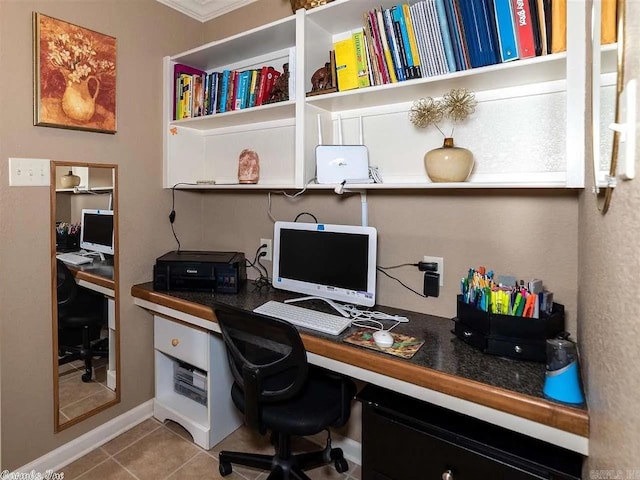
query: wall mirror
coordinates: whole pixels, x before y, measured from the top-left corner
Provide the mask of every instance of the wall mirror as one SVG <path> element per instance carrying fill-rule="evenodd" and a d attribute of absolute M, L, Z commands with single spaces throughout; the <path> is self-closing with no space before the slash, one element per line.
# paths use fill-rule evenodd
<path fill-rule="evenodd" d="M 118 264 L 118 212 L 117 165 L 51 161 L 51 238 L 53 346 L 54 408 L 55 432 L 62 430 L 120 402 Z"/>

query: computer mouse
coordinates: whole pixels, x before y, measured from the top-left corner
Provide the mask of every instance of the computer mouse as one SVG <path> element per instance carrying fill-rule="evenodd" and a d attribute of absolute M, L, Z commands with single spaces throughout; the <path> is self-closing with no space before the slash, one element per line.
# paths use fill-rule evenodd
<path fill-rule="evenodd" d="M 384 348 L 390 347 L 393 345 L 394 341 L 392 334 L 387 331 L 383 330 L 379 330 L 374 332 L 372 336 L 377 346 Z"/>

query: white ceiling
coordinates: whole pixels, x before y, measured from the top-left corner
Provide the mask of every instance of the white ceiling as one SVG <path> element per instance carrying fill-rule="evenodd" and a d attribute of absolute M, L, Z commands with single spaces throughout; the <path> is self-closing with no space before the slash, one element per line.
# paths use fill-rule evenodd
<path fill-rule="evenodd" d="M 156 0 L 159 2 L 177 10 L 184 14 L 202 22 L 205 22 L 248 4 L 257 0 Z"/>

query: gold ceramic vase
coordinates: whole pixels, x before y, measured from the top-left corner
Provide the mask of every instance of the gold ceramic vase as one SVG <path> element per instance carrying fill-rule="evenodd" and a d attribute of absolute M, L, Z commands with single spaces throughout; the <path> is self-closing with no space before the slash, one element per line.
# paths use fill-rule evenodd
<path fill-rule="evenodd" d="M 81 179 L 79 176 L 74 174 L 72 170 L 69 170 L 68 174 L 64 175 L 60 177 L 60 183 L 62 188 L 72 188 L 80 185 Z"/>
<path fill-rule="evenodd" d="M 69 118 L 82 122 L 88 122 L 93 116 L 95 112 L 95 100 L 99 92 L 100 82 L 95 76 L 89 76 L 88 78 L 77 82 L 70 79 L 67 82 L 66 88 L 62 98 L 62 108 L 64 112 Z M 94 81 L 95 88 L 93 94 L 90 93 L 89 86 L 89 81 Z"/>
<path fill-rule="evenodd" d="M 425 154 L 424 161 L 427 174 L 432 182 L 465 182 L 473 169 L 474 161 L 472 152 L 467 149 L 454 146 L 454 142 L 452 137 L 446 137 L 442 147 L 431 150 Z"/>

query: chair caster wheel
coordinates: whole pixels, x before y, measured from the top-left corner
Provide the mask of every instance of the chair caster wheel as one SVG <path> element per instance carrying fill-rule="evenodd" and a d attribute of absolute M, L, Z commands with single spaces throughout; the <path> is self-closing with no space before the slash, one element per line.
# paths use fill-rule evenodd
<path fill-rule="evenodd" d="M 347 471 L 348 471 L 349 466 L 347 461 L 343 458 L 340 458 L 335 460 L 335 468 L 338 473 L 343 473 Z"/>
<path fill-rule="evenodd" d="M 91 381 L 91 373 L 84 373 L 81 378 L 84 383 L 87 383 Z"/>
<path fill-rule="evenodd" d="M 221 462 L 220 464 L 219 462 L 219 472 L 222 477 L 226 476 L 232 473 L 232 467 L 230 463 L 225 462 Z"/>

